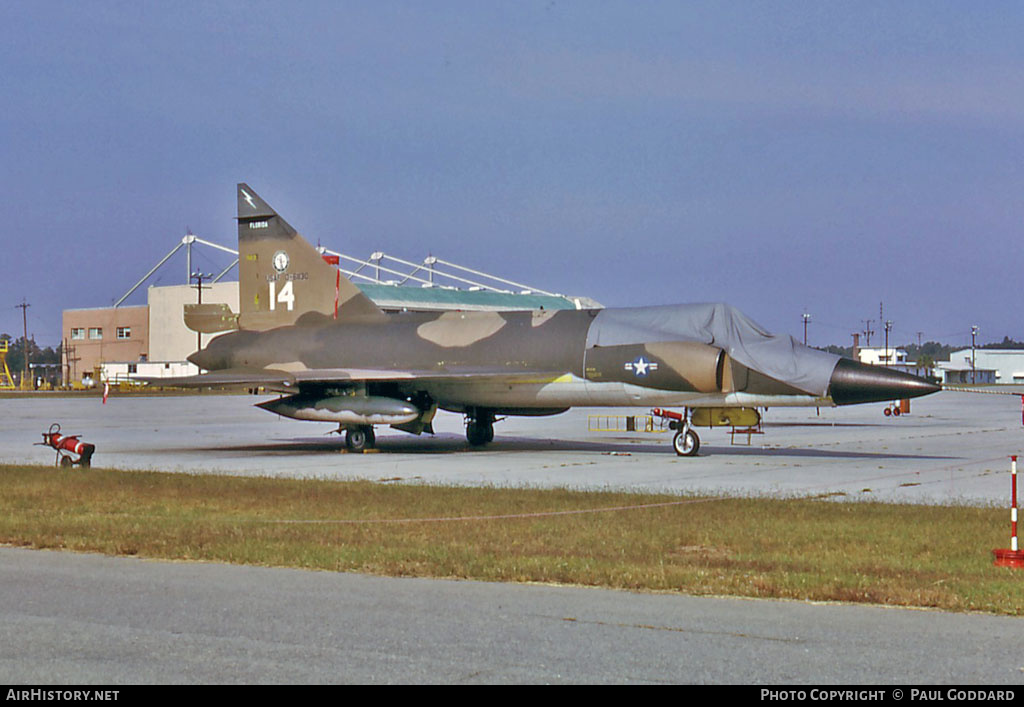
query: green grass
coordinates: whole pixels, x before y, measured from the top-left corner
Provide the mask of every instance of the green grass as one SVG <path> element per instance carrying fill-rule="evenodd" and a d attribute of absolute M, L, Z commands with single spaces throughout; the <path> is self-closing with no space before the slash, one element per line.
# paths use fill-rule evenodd
<path fill-rule="evenodd" d="M 680 497 L 667 495 L 528 489 L 471 488 L 92 470 L 63 471 L 44 467 L 0 466 L 0 544 L 195 561 L 210 561 L 393 575 L 586 585 L 645 591 L 857 602 L 1016 614 L 1024 614 L 1024 571 L 993 567 L 991 549 L 1009 546 L 1007 509 L 902 505 L 810 499 L 790 500 Z"/>

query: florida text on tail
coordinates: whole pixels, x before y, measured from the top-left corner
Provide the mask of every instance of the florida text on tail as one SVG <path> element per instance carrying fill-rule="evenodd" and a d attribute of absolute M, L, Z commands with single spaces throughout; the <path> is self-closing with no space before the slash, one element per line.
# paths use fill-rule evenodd
<path fill-rule="evenodd" d="M 258 385 L 285 395 L 259 406 L 290 418 L 337 423 L 352 450 L 374 445 L 373 425 L 385 424 L 416 434 L 428 431 L 437 408 L 465 414 L 468 441 L 476 446 L 493 440 L 493 424 L 499 416 L 556 414 L 574 406 L 683 407 L 673 445 L 680 455 L 694 455 L 699 447 L 695 424 L 757 424 L 759 407 L 839 405 L 913 397 L 934 392 L 938 387 L 912 375 L 865 365 L 801 345 L 789 336 L 774 336 L 727 304 L 692 304 L 618 309 L 506 312 L 384 313 L 246 184 L 238 184 L 240 313 L 219 305 L 186 308 L 186 323 L 198 331 L 228 331 L 189 358 L 208 373 L 163 383 L 184 386 Z"/>

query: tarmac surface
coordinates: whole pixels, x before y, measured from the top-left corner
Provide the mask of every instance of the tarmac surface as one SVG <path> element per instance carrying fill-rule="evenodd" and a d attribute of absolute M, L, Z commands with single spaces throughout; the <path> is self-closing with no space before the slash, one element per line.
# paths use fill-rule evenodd
<path fill-rule="evenodd" d="M 947 392 L 913 400 L 910 414 L 886 418 L 883 403 L 833 408 L 773 408 L 766 412 L 763 435 L 737 435 L 733 445 L 727 428 L 699 429 L 702 445 L 697 458 L 677 458 L 671 446 L 671 433 L 590 432 L 591 416 L 642 415 L 647 410 L 579 409 L 548 418 L 509 418 L 496 424 L 496 441 L 482 448 L 468 447 L 461 416 L 442 412 L 435 418 L 436 435 L 414 436 L 379 426 L 376 453 L 348 454 L 331 424 L 288 420 L 252 406 L 268 396 L 216 395 L 152 397 L 111 395 L 105 406 L 99 397 L 1 397 L 0 463 L 54 463 L 54 451 L 34 444 L 54 421 L 60 423 L 65 434 L 78 434 L 98 447 L 92 463 L 95 467 L 311 478 L 383 480 L 414 483 L 579 488 L 774 496 L 833 495 L 837 499 L 907 502 L 1010 505 L 1010 456 L 1024 451 L 1020 396 Z"/>
<path fill-rule="evenodd" d="M 1024 671 L 1024 623 L 1018 618 L 853 606 L 639 594 L 592 589 L 385 578 L 323 572 L 167 562 L 0 548 L 0 681 L 15 684 L 271 683 L 694 683 L 828 685 L 1019 684 Z M 377 454 L 347 454 L 330 425 L 279 419 L 251 405 L 265 399 L 234 395 L 146 397 L 112 395 L 105 406 L 98 397 L 0 397 L 0 462 L 50 464 L 55 452 L 34 444 L 52 423 L 97 445 L 95 467 L 440 484 L 655 490 L 670 492 L 793 496 L 833 494 L 838 499 L 1009 505 L 1009 457 L 1024 448 L 1019 397 L 944 392 L 912 402 L 912 414 L 885 418 L 882 404 L 833 409 L 772 409 L 749 446 L 733 445 L 724 429 L 703 430 L 699 457 L 678 458 L 666 433 L 591 432 L 589 415 L 642 415 L 642 410 L 576 410 L 551 418 L 510 418 L 496 426 L 496 442 L 479 450 L 467 446 L 460 416 L 439 413 L 434 437 L 379 430 Z"/>
<path fill-rule="evenodd" d="M 860 684 L 918 686 L 940 684 L 1019 685 L 1024 671 L 1024 619 L 875 607 L 644 594 L 582 588 L 373 577 L 353 574 L 143 560 L 0 548 L 0 682 L 19 685 L 64 684 L 360 683 L 568 683 L 617 684 L 664 683 L 815 686 Z"/>

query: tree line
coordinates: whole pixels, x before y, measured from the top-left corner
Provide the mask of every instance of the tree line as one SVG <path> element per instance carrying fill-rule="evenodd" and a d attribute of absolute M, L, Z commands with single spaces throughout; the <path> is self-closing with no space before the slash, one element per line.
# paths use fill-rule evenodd
<path fill-rule="evenodd" d="M 929 341 L 919 345 L 915 343 L 891 347 L 906 350 L 909 360 L 919 363 L 924 366 L 930 366 L 939 361 L 948 361 L 952 352 L 969 348 L 962 345 L 950 345 L 933 341 Z M 1019 349 L 1024 350 L 1024 343 L 1004 336 L 1004 341 L 979 345 L 976 349 Z M 833 345 L 824 347 L 817 347 L 821 350 L 848 358 L 853 358 L 853 346 L 844 347 Z"/>
<path fill-rule="evenodd" d="M 53 377 L 60 378 L 60 365 L 62 361 L 61 346 L 40 348 L 32 337 L 27 340 L 29 362 L 36 364 L 58 364 L 55 368 L 50 369 L 47 375 L 35 374 L 49 380 Z M 8 350 L 6 354 L 6 360 L 7 366 L 16 384 L 19 383 L 25 367 L 25 361 L 26 341 L 24 337 L 15 338 L 4 332 L 0 338 L 8 340 Z"/>

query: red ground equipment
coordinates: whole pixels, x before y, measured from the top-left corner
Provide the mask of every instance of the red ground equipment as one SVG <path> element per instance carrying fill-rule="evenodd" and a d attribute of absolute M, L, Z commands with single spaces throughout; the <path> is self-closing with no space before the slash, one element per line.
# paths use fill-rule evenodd
<path fill-rule="evenodd" d="M 678 429 L 678 423 L 682 421 L 684 416 L 683 414 L 675 411 L 661 409 L 659 408 L 652 408 L 651 413 L 655 416 L 670 419 L 669 425 L 670 429 Z M 671 421 L 676 421 L 674 425 Z"/>
<path fill-rule="evenodd" d="M 95 445 L 83 442 L 79 439 L 79 435 L 64 436 L 60 434 L 60 423 L 53 423 L 47 432 L 42 433 L 43 441 L 35 445 L 47 446 L 57 451 L 56 465 L 63 467 L 69 467 L 77 465 L 87 468 L 91 466 L 91 458 L 95 450 Z"/>

